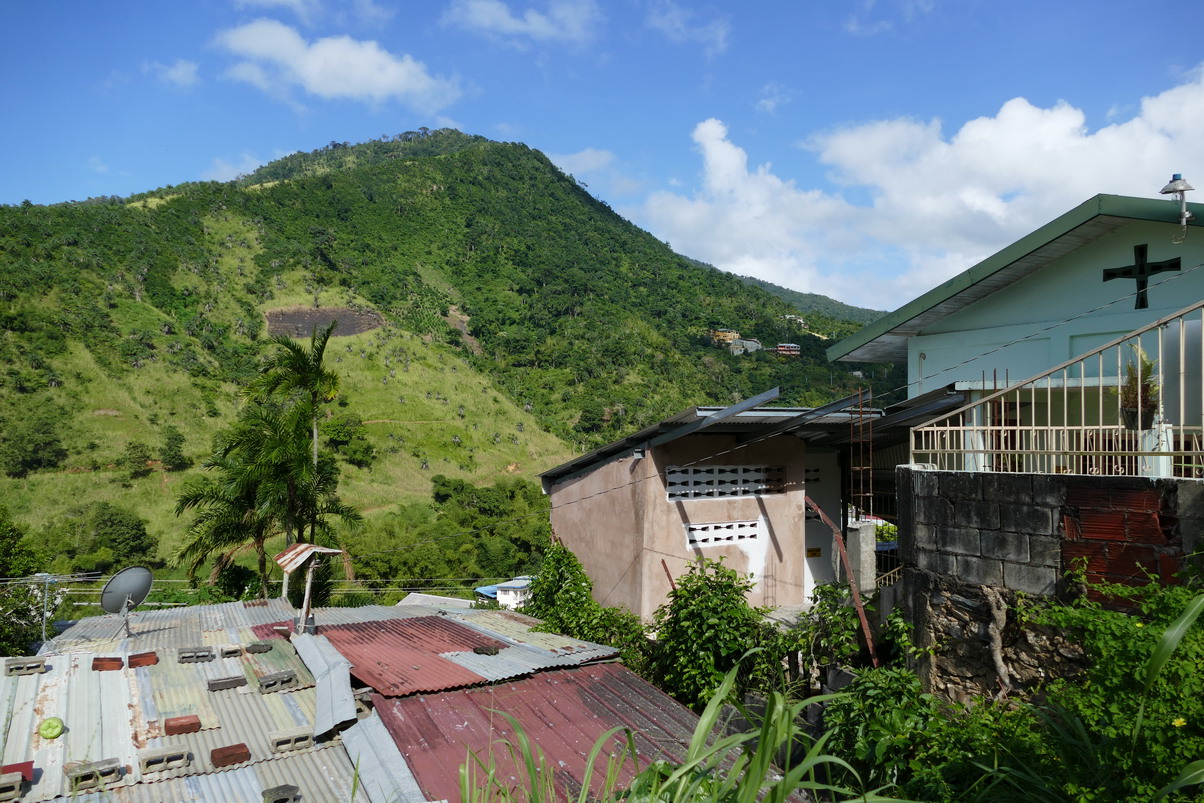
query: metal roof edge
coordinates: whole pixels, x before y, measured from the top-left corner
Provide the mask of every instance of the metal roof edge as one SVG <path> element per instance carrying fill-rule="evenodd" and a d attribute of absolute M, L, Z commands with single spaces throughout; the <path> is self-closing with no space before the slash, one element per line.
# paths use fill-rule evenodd
<path fill-rule="evenodd" d="M 948 300 L 1041 247 L 1098 216 L 1111 216 L 1153 222 L 1178 224 L 1178 206 L 1164 199 L 1098 194 L 904 305 L 827 349 L 825 353 L 830 362 L 843 361 L 852 353 L 932 308 Z M 1204 204 L 1187 204 L 1194 213 L 1194 219 L 1189 225 L 1204 226 Z"/>

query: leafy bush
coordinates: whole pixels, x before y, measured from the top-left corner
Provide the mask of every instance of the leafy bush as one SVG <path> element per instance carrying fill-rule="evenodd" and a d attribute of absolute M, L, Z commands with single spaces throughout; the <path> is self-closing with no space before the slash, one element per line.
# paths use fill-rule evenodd
<path fill-rule="evenodd" d="M 775 629 L 764 620 L 765 610 L 749 606 L 747 595 L 753 586 L 752 576 L 743 576 L 723 565 L 722 560 L 698 558 L 676 582 L 676 588 L 670 592 L 668 602 L 656 611 L 654 625 L 657 635 L 653 672 L 657 685 L 687 705 L 702 707 L 708 703 L 728 672 L 736 667 L 745 653 L 759 647 L 769 647 L 767 651 L 748 663 L 740 675 L 739 691 L 745 691 L 768 673 L 780 670 L 782 644 Z"/>
<path fill-rule="evenodd" d="M 36 407 L 22 414 L 9 416 L 4 419 L 0 428 L 0 470 L 12 477 L 22 477 L 33 471 L 58 467 L 67 458 L 67 452 L 62 443 L 60 432 L 66 417 L 62 411 L 51 405 Z"/>
<path fill-rule="evenodd" d="M 136 564 L 155 566 L 162 565 L 156 556 L 157 540 L 146 531 L 145 521 L 130 510 L 105 502 L 95 502 L 85 506 L 74 508 L 63 518 L 48 525 L 42 534 L 42 541 L 52 558 L 52 570 L 57 573 L 88 572 L 106 572 Z"/>
<path fill-rule="evenodd" d="M 861 650 L 864 640 L 861 634 L 859 619 L 851 599 L 851 593 L 847 585 L 836 583 L 828 583 L 816 586 L 810 598 L 811 606 L 801 617 L 790 635 L 796 648 L 814 665 L 820 667 L 833 664 L 848 666 Z"/>

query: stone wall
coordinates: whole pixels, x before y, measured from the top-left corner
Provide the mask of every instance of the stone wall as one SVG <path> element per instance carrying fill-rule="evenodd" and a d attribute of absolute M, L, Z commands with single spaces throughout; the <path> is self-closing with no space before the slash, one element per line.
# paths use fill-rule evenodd
<path fill-rule="evenodd" d="M 1084 668 L 1080 649 L 1050 631 L 1022 629 L 1016 621 L 1014 602 L 1018 591 L 1030 595 L 1065 595 L 1065 572 L 1081 564 L 1090 580 L 1145 584 L 1150 576 L 1172 583 L 1186 556 L 1199 550 L 1204 521 L 1204 483 L 1198 480 L 1072 475 L 1033 475 L 935 471 L 923 466 L 899 466 L 897 475 L 900 553 L 904 568 L 900 605 L 920 645 L 935 645 L 936 653 L 919 667 L 927 688 L 954 699 L 1032 685 L 1047 677 L 1075 674 Z"/>

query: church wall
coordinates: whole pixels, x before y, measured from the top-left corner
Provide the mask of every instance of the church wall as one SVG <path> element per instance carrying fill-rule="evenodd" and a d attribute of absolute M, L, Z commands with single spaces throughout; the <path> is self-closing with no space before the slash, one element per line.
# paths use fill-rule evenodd
<path fill-rule="evenodd" d="M 1169 239 L 1180 231 L 1177 226 L 1136 221 L 1082 247 L 1037 272 L 940 321 L 909 340 L 909 372 L 913 396 L 954 381 L 977 382 L 985 378 L 989 386 L 1020 381 L 1081 354 L 1204 297 L 1204 270 L 1191 270 L 1204 262 L 1204 233 L 1193 229 L 1184 243 L 1176 246 Z M 1135 281 L 1129 277 L 1103 281 L 1103 269 L 1134 265 L 1134 245 L 1147 244 L 1149 261 L 1180 258 L 1181 271 L 1160 273 L 1148 279 L 1148 309 L 1134 310 Z M 1082 317 L 1037 334 L 1045 326 L 1085 313 Z"/>

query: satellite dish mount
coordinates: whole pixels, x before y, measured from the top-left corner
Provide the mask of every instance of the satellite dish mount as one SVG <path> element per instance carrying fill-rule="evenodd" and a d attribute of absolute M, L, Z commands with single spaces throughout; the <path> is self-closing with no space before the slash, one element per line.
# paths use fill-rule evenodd
<path fill-rule="evenodd" d="M 133 566 L 122 570 L 113 575 L 107 583 L 101 593 L 101 606 L 106 613 L 120 614 L 123 619 L 124 630 L 127 637 L 134 637 L 129 624 L 129 614 L 147 598 L 153 583 L 153 575 L 147 567 Z"/>

